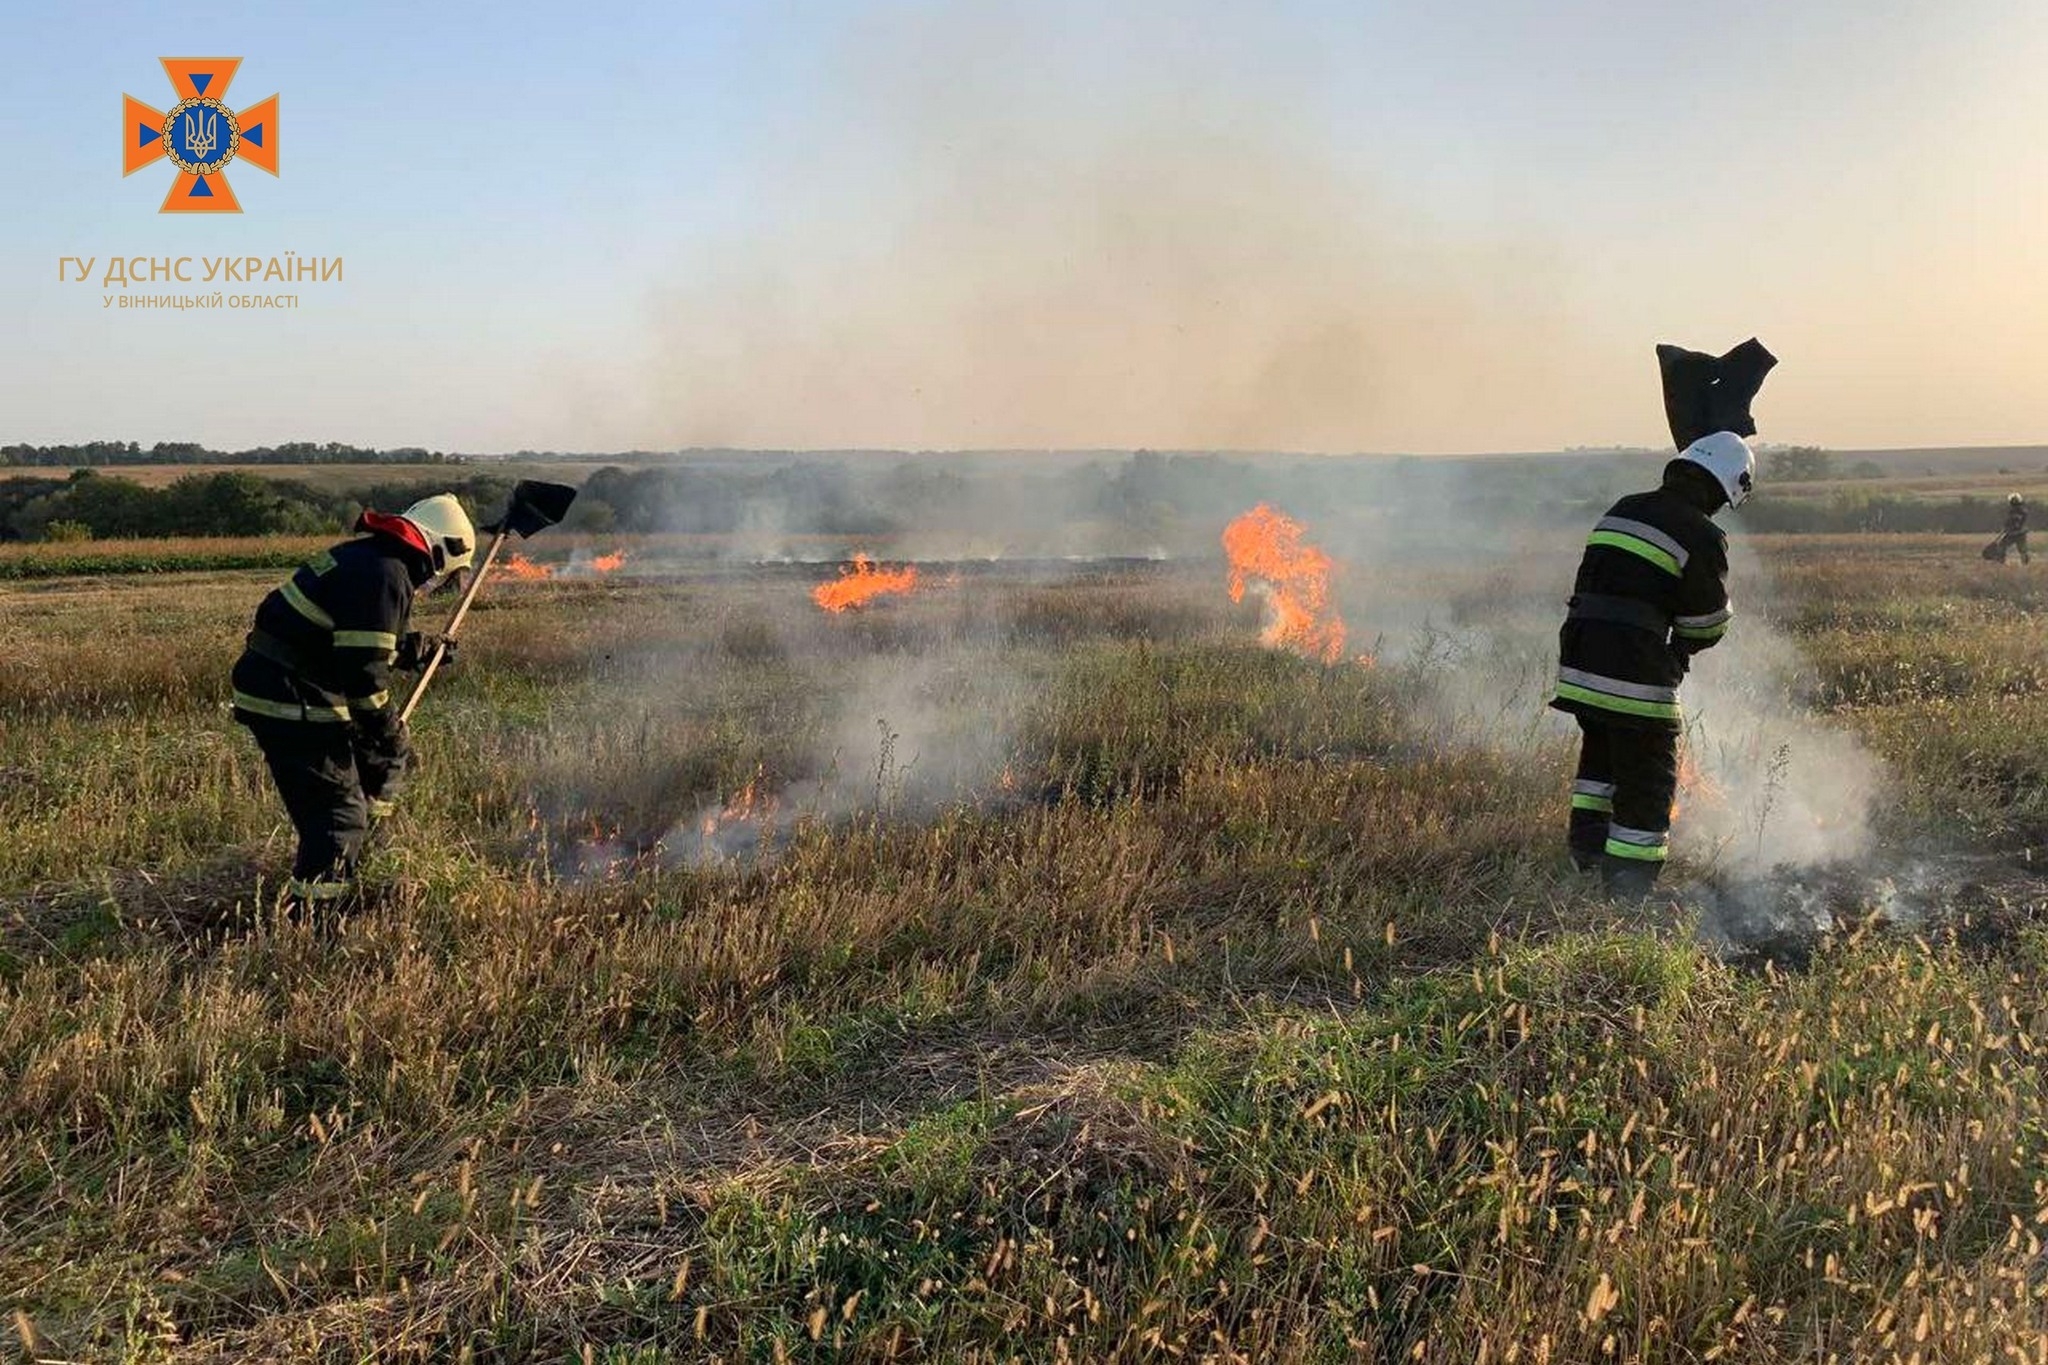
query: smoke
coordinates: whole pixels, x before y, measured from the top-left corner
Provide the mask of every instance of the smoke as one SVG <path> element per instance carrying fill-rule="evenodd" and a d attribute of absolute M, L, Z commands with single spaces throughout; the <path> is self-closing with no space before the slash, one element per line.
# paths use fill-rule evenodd
<path fill-rule="evenodd" d="M 922 821 L 954 805 L 993 799 L 1009 791 L 1015 728 L 1027 711 L 1028 691 L 1003 643 L 1001 622 L 942 584 L 868 612 L 833 616 L 814 605 L 795 576 L 778 575 L 750 586 L 706 587 L 709 608 L 684 636 L 614 665 L 604 692 L 611 700 L 597 749 L 580 732 L 568 741 L 534 799 L 556 841 L 549 854 L 557 873 L 579 879 L 628 875 L 651 866 L 746 865 L 774 857 L 805 829 L 838 829 L 872 819 L 885 822 Z M 778 694 L 776 730 L 737 735 L 729 729 L 733 706 L 749 711 L 763 697 Z M 607 773 L 603 788 L 590 785 L 592 766 Z M 728 759 L 751 753 L 737 769 Z"/>
<path fill-rule="evenodd" d="M 747 789 L 736 797 L 705 805 L 663 840 L 665 846 L 684 861 L 700 864 L 753 855 L 805 821 L 833 825 L 864 813 L 891 820 L 925 818 L 947 805 L 989 790 L 1004 767 L 1009 748 L 1008 718 L 1017 710 L 1018 690 L 1011 675 L 984 657 L 969 669 L 965 651 L 932 656 L 872 658 L 845 671 L 834 691 L 834 719 L 822 742 L 826 754 L 822 774 L 767 792 Z"/>
<path fill-rule="evenodd" d="M 1804 661 L 1796 643 L 1774 624 L 1778 604 L 1773 576 L 1749 543 L 1731 540 L 1731 592 L 1740 614 L 1720 646 L 1700 659 L 1684 690 L 1691 718 L 1687 743 L 1700 770 L 1702 790 L 1681 814 L 1685 850 L 1752 873 L 1841 862 L 1864 856 L 1873 845 L 1872 806 L 1888 778 L 1883 764 L 1853 736 L 1798 704 Z"/>
<path fill-rule="evenodd" d="M 1532 520 L 1474 518 L 1471 501 L 1393 494 L 1380 517 L 1347 532 L 1339 603 L 1383 662 L 1407 671 L 1412 715 L 1433 743 L 1486 745 L 1506 752 L 1529 753 L 1577 738 L 1573 722 L 1545 708 L 1556 672 L 1557 638 L 1578 557 L 1579 542 L 1571 532 Z M 1674 851 L 1719 885 L 1751 887 L 1793 871 L 1840 865 L 1866 856 L 1874 845 L 1874 805 L 1889 780 L 1885 767 L 1854 735 L 1807 709 L 1801 700 L 1807 664 L 1797 642 L 1779 626 L 1784 611 L 1772 573 L 1740 534 L 1730 540 L 1730 587 L 1739 615 L 1721 644 L 1697 657 L 1685 685 L 1687 772 L 1674 825 Z M 1660 462 L 1645 459 L 1633 480 L 1617 478 L 1613 494 L 1654 483 Z"/>
<path fill-rule="evenodd" d="M 1395 171 L 1372 164 L 1371 129 L 1333 123 L 1308 92 L 1343 73 L 1303 70 L 1299 53 L 1268 68 L 1214 36 L 1248 27 L 1220 6 L 1128 6 L 932 4 L 889 6 L 851 35 L 812 116 L 840 131 L 825 145 L 768 141 L 758 173 L 756 216 L 774 223 L 698 249 L 657 300 L 656 440 L 676 446 L 1285 449 L 1513 448 L 1533 435 L 1567 436 L 1597 367 L 1574 334 L 1568 271 L 1528 229 L 1453 228 L 1398 191 Z"/>
<path fill-rule="evenodd" d="M 749 226 L 697 247 L 654 301 L 653 440 L 692 447 L 1267 450 L 1524 449 L 1574 438 L 1574 415 L 1608 406 L 1616 362 L 1589 341 L 1575 302 L 1580 281 L 1543 237 L 1466 212 L 1452 229 L 1375 156 L 1369 129 L 1332 123 L 1308 91 L 1341 75 L 1233 42 L 1247 31 L 1222 5 L 1011 6 L 970 2 L 872 8 L 791 127 L 839 129 L 824 143 L 764 135 Z M 1415 678 L 1415 723 L 1438 741 L 1553 754 L 1574 729 L 1545 707 L 1573 562 L 1599 486 L 1559 499 L 1547 485 L 1588 471 L 1451 470 L 1410 462 L 1347 466 L 1348 487 L 1321 473 L 1254 467 L 1263 487 L 1217 480 L 1163 514 L 1142 468 L 1097 503 L 1046 496 L 1046 483 L 1080 485 L 1081 471 L 1044 478 L 1023 455 L 949 490 L 909 482 L 878 500 L 903 512 L 905 539 L 847 534 L 838 545 L 900 560 L 926 554 L 1186 551 L 1258 501 L 1272 500 L 1345 561 L 1340 608 L 1353 627 L 1352 646 Z M 1702 789 L 1683 795 L 1679 847 L 1729 877 L 1851 858 L 1870 846 L 1867 801 L 1883 774 L 1854 739 L 1799 709 L 1797 646 L 1769 623 L 1769 576 L 1740 548 L 1733 587 L 1752 606 L 1687 684 Z M 868 670 L 848 682 L 834 774 L 784 798 L 833 817 L 877 803 L 867 761 L 891 733 L 920 800 L 987 770 L 993 755 L 932 690 L 945 653 Z M 819 529 L 770 495 L 748 509 L 739 552 L 809 558 L 838 551 L 795 543 Z M 1640 415 L 1654 422 L 1657 375 L 1646 336 L 1639 351 Z M 1655 482 L 1658 460 L 1621 470 L 1633 488 Z"/>

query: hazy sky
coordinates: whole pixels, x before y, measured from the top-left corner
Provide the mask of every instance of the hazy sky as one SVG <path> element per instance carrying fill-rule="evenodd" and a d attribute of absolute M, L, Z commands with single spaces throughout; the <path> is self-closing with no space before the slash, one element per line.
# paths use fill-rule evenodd
<path fill-rule="evenodd" d="M 934 3 L 443 4 L 9 3 L 0 12 L 11 89 L 0 123 L 12 193 L 0 209 L 0 440 L 193 439 L 228 447 L 296 438 L 477 450 L 735 445 L 1262 447 L 1437 452 L 1662 440 L 1652 347 L 1660 339 L 1718 349 L 1757 333 L 1783 358 L 1756 409 L 1764 438 L 1853 446 L 2047 441 L 2048 7 L 2035 0 L 1464 1 L 1454 4 L 1125 0 Z M 119 175 L 120 95 L 168 108 L 162 56 L 242 56 L 229 105 L 281 92 L 281 179 L 234 167 L 241 216 L 158 215 L 170 168 Z M 299 312 L 137 313 L 103 308 L 100 285 L 57 282 L 59 256 L 283 254 L 345 257 L 344 284 L 301 287 Z"/>

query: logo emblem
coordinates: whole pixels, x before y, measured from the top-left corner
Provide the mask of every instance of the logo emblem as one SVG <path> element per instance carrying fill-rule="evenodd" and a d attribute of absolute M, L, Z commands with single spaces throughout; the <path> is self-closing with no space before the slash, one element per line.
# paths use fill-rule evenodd
<path fill-rule="evenodd" d="M 237 159 L 278 175 L 278 95 L 274 95 L 237 112 L 224 103 L 225 92 L 240 64 L 241 58 L 162 58 L 161 62 L 179 99 L 167 114 L 123 93 L 123 176 L 163 159 L 172 163 L 178 174 L 159 212 L 238 212 L 242 211 L 224 172 Z"/>

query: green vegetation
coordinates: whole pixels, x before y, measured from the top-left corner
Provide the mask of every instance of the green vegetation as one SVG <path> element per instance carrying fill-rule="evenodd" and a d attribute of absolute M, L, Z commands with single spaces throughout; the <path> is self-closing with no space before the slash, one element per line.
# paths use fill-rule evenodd
<path fill-rule="evenodd" d="M 299 927 L 266 909 L 290 843 L 254 751 L 221 710 L 225 668 L 271 573 L 17 584 L 1 590 L 0 750 L 0 1075 L 0 1315 L 18 1311 L 46 1358 L 134 1359 L 1787 1361 L 2030 1359 L 2048 1329 L 2040 1272 L 2048 1147 L 2039 1040 L 2048 1026 L 2048 930 L 2026 852 L 2048 834 L 2048 658 L 2028 639 L 2048 592 L 1954 540 L 1768 540 L 1785 625 L 1809 648 L 1809 699 L 1896 764 L 1901 835 L 2006 855 L 1996 924 L 1844 934 L 1795 971 L 1719 963 L 1670 915 L 1622 914 L 1557 865 L 1568 753 L 1563 734 L 1511 754 L 1420 720 L 1442 664 L 1322 667 L 1254 648 L 1257 607 L 1230 608 L 1212 566 L 1029 583 L 967 578 L 843 620 L 814 612 L 791 576 L 504 584 L 485 595 L 461 669 L 422 714 L 422 774 L 374 855 L 369 903 L 339 922 Z M 1474 603 L 1545 598 L 1546 582 L 1374 583 Z"/>
<path fill-rule="evenodd" d="M 460 458 L 420 448 L 370 449 L 333 442 L 293 442 L 232 452 L 216 451 L 192 442 L 158 442 L 146 448 L 133 441 L 96 441 L 82 443 L 38 446 L 22 443 L 0 446 L 0 467 L 78 467 L 190 464 L 281 465 L 358 464 L 437 464 Z"/>
<path fill-rule="evenodd" d="M 103 538 L 237 537 L 331 533 L 345 528 L 363 507 L 396 508 L 434 492 L 453 491 L 476 507 L 500 503 L 513 481 L 497 474 L 407 482 L 376 482 L 340 492 L 323 491 L 302 483 L 240 471 L 185 475 L 158 489 L 130 480 L 81 470 L 64 479 L 20 478 L 0 481 L 0 540 L 43 540 L 64 543 Z"/>

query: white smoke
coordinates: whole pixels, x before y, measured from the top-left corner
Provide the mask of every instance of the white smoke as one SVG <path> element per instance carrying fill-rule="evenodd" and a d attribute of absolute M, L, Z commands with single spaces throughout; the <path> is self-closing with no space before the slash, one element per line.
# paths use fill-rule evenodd
<path fill-rule="evenodd" d="M 1739 614 L 1720 646 L 1699 658 L 1684 690 L 1690 720 L 1686 743 L 1701 776 L 1697 789 L 1683 798 L 1676 836 L 1680 850 L 1736 877 L 1843 862 L 1866 855 L 1873 845 L 1872 808 L 1889 780 L 1885 765 L 1852 734 L 1800 704 L 1799 689 L 1808 665 L 1798 645 L 1772 621 L 1777 596 L 1774 576 L 1749 542 L 1731 539 L 1731 589 Z"/>
<path fill-rule="evenodd" d="M 1340 598 L 1356 646 L 1371 648 L 1383 663 L 1406 671 L 1411 714 L 1434 743 L 1483 745 L 1519 755 L 1578 741 L 1575 723 L 1547 707 L 1556 669 L 1558 638 L 1584 531 L 1578 527 L 1475 525 L 1470 508 L 1428 496 L 1408 497 L 1394 484 L 1371 526 L 1342 529 Z M 1685 747 L 1692 772 L 1674 823 L 1674 852 L 1717 882 L 1751 881 L 1856 860 L 1872 849 L 1874 806 L 1890 779 L 1884 764 L 1853 734 L 1806 707 L 1802 695 L 1809 666 L 1796 640 L 1781 628 L 1782 603 L 1774 576 L 1752 544 L 1732 525 L 1730 589 L 1738 614 L 1725 639 L 1697 657 L 1681 691 L 1688 717 Z M 1638 487 L 1653 486 L 1660 468 L 1646 461 Z"/>

